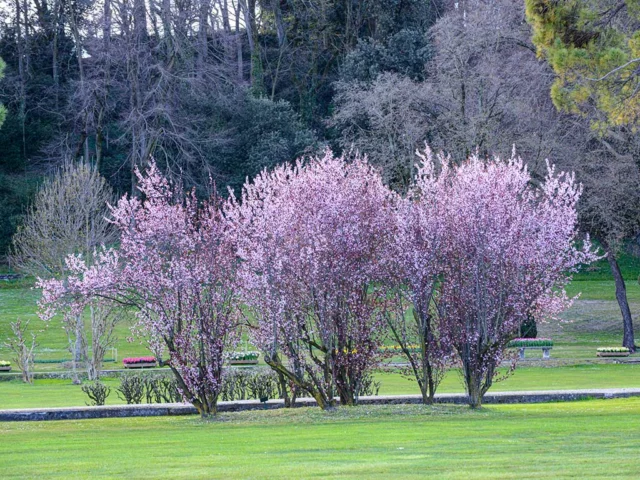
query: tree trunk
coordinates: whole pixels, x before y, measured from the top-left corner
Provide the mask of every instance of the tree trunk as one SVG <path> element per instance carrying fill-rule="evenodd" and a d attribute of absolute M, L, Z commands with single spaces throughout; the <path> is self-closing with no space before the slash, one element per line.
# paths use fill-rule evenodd
<path fill-rule="evenodd" d="M 601 242 L 605 250 L 607 259 L 609 263 L 616 287 L 616 299 L 620 308 L 623 320 L 623 338 L 622 345 L 628 348 L 631 353 L 635 353 L 636 349 L 635 345 L 632 318 L 626 292 L 626 285 L 614 253 L 606 242 Z"/>
<path fill-rule="evenodd" d="M 24 62 L 25 58 L 24 45 L 22 36 L 21 19 L 21 8 L 19 0 L 15 0 L 16 16 L 16 29 L 17 43 L 18 65 L 18 70 L 20 82 L 19 96 L 20 100 L 18 118 L 20 119 L 22 132 L 22 155 L 23 159 L 26 159 L 26 75 Z"/>
<path fill-rule="evenodd" d="M 281 49 L 285 46 L 287 41 L 286 34 L 286 30 L 285 23 L 283 19 L 280 4 L 280 0 L 272 0 L 273 4 L 273 11 L 276 25 L 276 29 L 278 41 L 279 48 Z"/>
<path fill-rule="evenodd" d="M 77 385 L 81 383 L 78 372 L 78 368 L 82 363 L 84 357 L 83 352 L 85 343 L 84 340 L 84 323 L 81 315 L 77 315 L 75 319 L 75 338 L 72 350 L 73 355 L 72 362 L 72 383 Z"/>
<path fill-rule="evenodd" d="M 481 390 L 473 382 L 467 386 L 468 388 L 468 402 L 469 406 L 473 409 L 480 408 L 482 405 L 482 399 L 483 395 L 481 394 Z"/>
<path fill-rule="evenodd" d="M 251 88 L 254 96 L 259 97 L 264 94 L 263 70 L 261 50 L 259 40 L 258 30 L 256 18 L 256 0 L 242 0 L 241 4 L 244 12 L 245 22 L 250 49 L 251 75 Z"/>
<path fill-rule="evenodd" d="M 301 389 L 307 391 L 316 401 L 319 407 L 323 410 L 329 410 L 334 408 L 334 401 L 330 394 L 326 396 L 310 382 L 306 382 L 287 369 L 278 358 L 272 358 L 265 356 L 264 360 L 277 374 L 281 374 L 290 380 Z"/>
<path fill-rule="evenodd" d="M 477 356 L 479 355 L 467 346 L 458 351 L 461 357 L 464 379 L 468 397 L 468 405 L 473 409 L 480 408 L 482 405 L 483 396 L 490 386 L 491 382 L 486 380 L 493 378 L 493 368 L 484 375 L 478 372 L 478 367 L 474 365 L 474 360 L 478 361 Z M 483 386 L 483 378 L 485 381 Z"/>

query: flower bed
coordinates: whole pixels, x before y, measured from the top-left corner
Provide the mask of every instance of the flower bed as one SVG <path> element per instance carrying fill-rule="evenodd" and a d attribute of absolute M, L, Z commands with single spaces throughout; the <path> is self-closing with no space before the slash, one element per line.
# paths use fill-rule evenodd
<path fill-rule="evenodd" d="M 546 338 L 538 338 L 534 339 L 526 338 L 516 338 L 509 342 L 507 346 L 509 348 L 548 348 L 553 347 L 553 340 Z"/>
<path fill-rule="evenodd" d="M 0 371 L 11 371 L 11 363 L 8 361 L 6 361 L 0 360 Z"/>
<path fill-rule="evenodd" d="M 597 349 L 597 356 L 602 357 L 624 357 L 629 356 L 630 353 L 628 347 L 601 347 Z"/>
<path fill-rule="evenodd" d="M 123 359 L 123 363 L 125 368 L 152 368 L 157 366 L 155 357 L 150 356 L 146 357 L 131 357 Z"/>
<path fill-rule="evenodd" d="M 248 352 L 234 352 L 230 354 L 228 358 L 231 365 L 235 365 L 250 364 L 254 365 L 258 363 L 259 352 L 246 351 Z"/>

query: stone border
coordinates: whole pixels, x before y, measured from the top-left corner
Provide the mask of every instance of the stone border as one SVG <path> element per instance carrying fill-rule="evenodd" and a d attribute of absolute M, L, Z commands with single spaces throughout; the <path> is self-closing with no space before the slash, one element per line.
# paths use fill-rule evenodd
<path fill-rule="evenodd" d="M 0 421 L 33 421 L 56 420 L 71 420 L 105 418 L 192 415 L 198 413 L 192 405 L 180 403 L 154 404 L 47 408 L 0 410 Z M 504 404 L 537 403 L 560 401 L 571 401 L 589 399 L 601 399 L 624 398 L 640 396 L 640 388 L 624 388 L 620 389 L 601 389 L 549 391 L 498 392 L 486 394 L 483 400 L 484 404 Z M 276 409 L 285 407 L 282 400 L 272 400 L 262 403 L 257 400 L 243 400 L 245 401 L 218 402 L 218 411 L 223 412 Z M 421 404 L 421 395 L 362 396 L 358 402 L 362 405 Z M 467 400 L 466 394 L 438 394 L 435 403 L 465 404 Z M 302 398 L 297 400 L 296 407 L 316 406 L 316 402 L 311 398 Z"/>

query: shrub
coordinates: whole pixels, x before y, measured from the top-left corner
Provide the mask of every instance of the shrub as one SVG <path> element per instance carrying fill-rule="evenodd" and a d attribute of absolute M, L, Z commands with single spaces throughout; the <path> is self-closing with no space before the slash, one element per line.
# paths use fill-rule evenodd
<path fill-rule="evenodd" d="M 532 315 L 527 315 L 526 319 L 523 322 L 520 327 L 520 338 L 537 338 L 537 325 L 535 319 Z"/>
<path fill-rule="evenodd" d="M 120 378 L 120 386 L 116 389 L 118 393 L 118 397 L 126 401 L 127 404 L 140 404 L 144 395 L 145 386 L 142 377 L 135 375 L 127 375 Z"/>
<path fill-rule="evenodd" d="M 258 399 L 263 402 L 271 398 L 279 397 L 278 381 L 277 376 L 274 372 L 261 369 L 251 374 L 248 380 L 248 387 L 252 398 Z"/>
<path fill-rule="evenodd" d="M 177 383 L 174 377 L 170 377 L 163 375 L 145 375 L 143 382 L 147 403 L 174 403 L 182 401 L 182 396 L 177 386 Z"/>
<path fill-rule="evenodd" d="M 358 387 L 357 392 L 358 397 L 363 396 L 378 396 L 381 383 L 373 380 L 373 377 L 370 373 L 366 373 L 362 378 Z"/>
<path fill-rule="evenodd" d="M 11 366 L 11 362 L 2 360 L 0 360 L 0 367 L 7 367 Z"/>
<path fill-rule="evenodd" d="M 247 399 L 248 384 L 249 376 L 252 372 L 250 370 L 230 368 L 224 371 L 222 379 L 222 387 L 220 392 L 221 400 L 226 401 L 243 400 Z"/>
<path fill-rule="evenodd" d="M 91 402 L 86 405 L 99 406 L 104 405 L 107 397 L 109 396 L 111 389 L 100 381 L 96 381 L 91 383 L 83 385 L 81 390 L 86 394 L 87 394 Z"/>

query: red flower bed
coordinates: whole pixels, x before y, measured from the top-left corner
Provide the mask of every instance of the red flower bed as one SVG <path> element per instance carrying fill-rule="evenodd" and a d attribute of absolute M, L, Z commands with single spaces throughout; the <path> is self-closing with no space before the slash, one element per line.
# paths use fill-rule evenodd
<path fill-rule="evenodd" d="M 134 364 L 149 363 L 155 363 L 156 361 L 155 357 L 151 356 L 147 356 L 149 357 L 134 357 L 124 358 L 122 362 L 126 365 Z"/>

